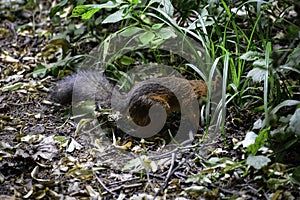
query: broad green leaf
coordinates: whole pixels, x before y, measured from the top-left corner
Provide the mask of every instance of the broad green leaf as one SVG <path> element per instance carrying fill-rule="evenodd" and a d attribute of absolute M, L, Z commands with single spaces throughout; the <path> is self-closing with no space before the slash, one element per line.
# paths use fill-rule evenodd
<path fill-rule="evenodd" d="M 110 15 L 106 18 L 104 20 L 102 23 L 104 24 L 109 23 L 115 23 L 120 21 L 129 17 L 129 15 L 124 15 L 124 9 L 121 9 L 119 10 L 114 13 Z"/>
<path fill-rule="evenodd" d="M 287 63 L 285 64 L 292 67 L 297 67 L 299 70 L 300 62 L 300 58 L 299 60 L 300 54 L 300 46 L 298 43 L 298 45 L 291 54 L 289 54 Z"/>
<path fill-rule="evenodd" d="M 234 162 L 232 160 L 225 157 L 221 158 L 214 157 L 210 158 L 207 162 L 206 160 L 207 167 L 208 165 L 211 169 L 220 168 L 224 168 L 228 166 L 234 165 Z"/>
<path fill-rule="evenodd" d="M 251 156 L 248 156 L 247 160 L 247 164 L 250 166 L 254 167 L 256 169 L 260 169 L 265 166 L 267 166 L 268 163 L 272 161 L 267 157 L 265 156 L 255 156 L 249 155 Z"/>
<path fill-rule="evenodd" d="M 266 70 L 259 68 L 255 68 L 251 70 L 250 70 L 247 75 L 247 78 L 251 77 L 254 82 L 260 82 L 264 80 L 264 75 L 265 77 Z"/>
<path fill-rule="evenodd" d="M 205 162 L 211 166 L 215 166 L 214 165 L 218 164 L 218 163 L 220 160 L 220 158 L 216 157 L 210 157 L 212 158 L 208 158 L 210 159 Z"/>
<path fill-rule="evenodd" d="M 253 125 L 253 129 L 259 129 L 263 128 L 263 121 L 260 119 L 258 119 Z"/>
<path fill-rule="evenodd" d="M 156 30 L 162 28 L 162 26 L 165 24 L 163 23 L 157 23 L 153 25 L 152 28 L 154 30 Z"/>
<path fill-rule="evenodd" d="M 271 114 L 276 114 L 277 111 L 282 108 L 288 106 L 294 106 L 300 104 L 300 101 L 294 100 L 286 100 L 284 101 L 279 104 L 274 108 L 273 109 L 271 112 Z"/>
<path fill-rule="evenodd" d="M 119 6 L 123 1 L 119 2 L 118 1 L 114 2 L 113 1 L 109 1 L 103 4 L 99 4 L 93 5 L 94 4 L 88 5 L 86 5 L 94 8 L 98 8 L 103 9 L 103 8 L 108 9 L 115 8 Z"/>
<path fill-rule="evenodd" d="M 144 30 L 138 27 L 130 27 L 126 29 L 120 33 L 120 35 L 125 37 L 129 37 L 137 33 L 142 30 Z"/>
<path fill-rule="evenodd" d="M 40 64 L 38 64 L 35 68 L 33 72 L 32 71 L 32 76 L 35 78 L 40 77 L 42 78 L 43 76 L 44 78 L 47 73 L 49 69 L 44 66 Z"/>
<path fill-rule="evenodd" d="M 299 166 L 297 167 L 296 168 L 293 172 L 292 177 L 293 182 L 298 184 L 299 186 L 300 184 L 300 167 Z"/>
<path fill-rule="evenodd" d="M 149 44 L 154 40 L 155 36 L 155 34 L 149 31 L 147 32 L 146 32 L 140 35 L 139 38 L 142 43 L 142 44 L 146 45 L 144 44 Z"/>
<path fill-rule="evenodd" d="M 124 167 L 123 166 L 122 171 L 125 171 L 132 170 L 136 172 L 138 172 L 142 170 L 146 167 L 148 169 L 150 169 L 149 163 L 151 162 L 147 156 L 143 155 L 142 156 L 135 158 L 126 163 Z"/>
<path fill-rule="evenodd" d="M 158 36 L 161 38 L 166 40 L 167 39 L 172 38 L 176 38 L 176 34 L 174 32 L 167 28 L 163 28 L 158 31 Z"/>
<path fill-rule="evenodd" d="M 257 151 L 266 144 L 267 141 L 269 136 L 270 127 L 267 128 L 262 130 L 256 138 L 254 143 L 248 146 L 246 150 L 247 152 L 252 154 L 253 156 L 256 155 Z"/>
<path fill-rule="evenodd" d="M 290 119 L 289 127 L 291 131 L 295 133 L 299 138 L 300 134 L 300 108 L 298 108 L 295 112 Z"/>
<path fill-rule="evenodd" d="M 158 9 L 159 9 L 168 15 L 168 16 L 173 17 L 174 12 L 174 8 L 170 0 L 163 0 L 158 2 L 160 2 L 160 6 L 159 4 Z"/>
<path fill-rule="evenodd" d="M 55 136 L 53 137 L 54 141 L 56 141 L 62 144 L 66 142 L 67 142 L 67 138 L 64 136 Z"/>
<path fill-rule="evenodd" d="M 187 178 L 185 182 L 188 183 L 197 183 L 202 185 L 203 184 L 212 183 L 212 181 L 207 176 L 200 173 L 200 174 Z"/>
<path fill-rule="evenodd" d="M 263 57 L 263 54 L 255 51 L 250 51 L 248 52 L 247 52 L 244 54 L 240 56 L 240 59 L 248 61 L 252 61 L 257 60 Z"/>
<path fill-rule="evenodd" d="M 264 68 L 266 65 L 266 60 L 264 59 L 257 59 L 259 60 L 255 60 L 253 63 L 254 66 L 260 67 Z"/>
<path fill-rule="evenodd" d="M 254 144 L 257 137 L 257 133 L 256 135 L 255 133 L 251 131 L 247 133 L 245 137 L 245 138 L 241 143 L 243 146 L 243 148 L 246 148 L 252 144 Z"/>
<path fill-rule="evenodd" d="M 109 9 L 117 7 L 121 4 L 119 3 L 115 3 L 111 1 L 109 1 L 103 4 L 89 5 L 79 5 L 77 6 L 73 9 L 71 17 L 82 17 L 82 19 L 88 19 L 94 15 L 95 13 L 101 9 L 106 8 L 104 9 Z"/>
<path fill-rule="evenodd" d="M 122 56 L 121 60 L 120 60 L 122 65 L 128 66 L 136 61 L 136 60 L 132 58 L 125 55 L 123 56 Z"/>
<path fill-rule="evenodd" d="M 300 70 L 299 70 L 294 67 L 298 67 L 296 66 L 289 66 L 287 63 L 286 65 L 282 65 L 278 68 L 283 71 L 286 71 L 291 72 L 289 71 L 294 72 L 295 72 L 299 74 L 300 74 Z"/>
<path fill-rule="evenodd" d="M 50 13 L 50 17 L 53 17 L 61 8 L 67 4 L 68 0 L 64 0 L 62 1 L 54 6 L 54 7 L 51 8 Z"/>
<path fill-rule="evenodd" d="M 83 15 L 85 13 L 92 9 L 90 6 L 84 5 L 80 5 L 78 6 L 77 6 L 73 9 L 72 14 L 70 17 L 79 17 Z"/>
<path fill-rule="evenodd" d="M 49 43 L 52 45 L 56 46 L 60 46 L 62 48 L 63 52 L 64 55 L 68 53 L 67 52 L 71 49 L 72 49 L 72 45 L 70 43 L 65 37 L 65 36 L 60 35 L 52 39 Z"/>
<path fill-rule="evenodd" d="M 128 0 L 132 3 L 130 4 L 137 5 L 139 2 L 139 0 Z"/>
<path fill-rule="evenodd" d="M 200 186 L 194 185 L 196 186 L 192 186 L 185 188 L 185 191 L 191 192 L 196 193 L 194 194 L 200 193 L 200 194 L 205 192 L 209 193 L 210 190 L 206 187 L 204 186 Z"/>
<path fill-rule="evenodd" d="M 86 20 L 84 19 L 90 19 L 94 14 L 100 10 L 100 8 L 93 8 L 89 10 L 83 14 L 82 13 L 82 17 L 81 15 L 82 19 Z"/>
<path fill-rule="evenodd" d="M 122 169 L 122 171 L 127 171 L 131 169 L 133 169 L 139 167 L 140 167 L 141 163 L 141 160 L 138 158 L 136 158 L 129 161 L 129 162 L 125 164 L 125 165 Z"/>
<path fill-rule="evenodd" d="M 78 106 L 75 107 L 76 111 L 76 112 L 73 113 L 73 117 L 71 118 L 75 118 L 85 116 L 90 116 L 88 115 L 94 116 L 94 112 L 96 108 L 96 106 L 94 101 L 95 100 L 91 98 L 91 99 L 81 102 Z"/>

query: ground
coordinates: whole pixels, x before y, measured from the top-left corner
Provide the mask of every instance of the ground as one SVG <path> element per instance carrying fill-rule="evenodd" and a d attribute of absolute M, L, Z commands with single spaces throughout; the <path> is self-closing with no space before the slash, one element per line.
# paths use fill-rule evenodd
<path fill-rule="evenodd" d="M 278 195 L 277 199 L 293 199 L 300 195 L 299 188 L 286 186 L 277 191 L 279 182 L 265 182 L 267 177 L 278 181 L 281 174 L 270 173 L 283 166 L 276 164 L 264 170 L 257 171 L 244 165 L 245 153 L 242 147 L 235 145 L 244 139 L 246 133 L 258 117 L 248 112 L 240 113 L 228 106 L 226 121 L 227 125 L 226 136 L 219 133 L 217 139 L 205 144 L 198 142 L 202 137 L 202 131 L 197 135 L 193 145 L 188 148 L 179 148 L 165 154 L 158 151 L 148 156 L 137 156 L 134 150 L 124 150 L 129 141 L 133 143 L 130 149 L 143 149 L 146 145 L 149 151 L 155 144 L 148 141 L 129 139 L 120 143 L 108 141 L 104 144 L 98 144 L 98 149 L 88 145 L 83 136 L 77 133 L 80 125 L 66 114 L 70 111 L 70 106 L 62 106 L 52 102 L 48 95 L 49 89 L 55 85 L 57 78 L 48 74 L 43 77 L 35 77 L 33 71 L 40 65 L 45 65 L 45 56 L 42 52 L 49 43 L 49 39 L 35 32 L 28 22 L 27 14 L 22 13 L 14 19 L 5 19 L 0 22 L 0 122 L 0 199 L 7 199 L 118 199 L 154 199 L 222 199 L 267 199 L 270 194 Z M 35 25 L 35 30 L 47 30 L 53 27 L 48 23 Z M 21 25 L 25 27 L 16 32 L 16 27 Z M 85 127 L 94 122 L 87 122 Z M 103 146 L 108 149 L 101 151 Z M 287 179 L 280 179 L 286 183 Z M 207 150 L 203 155 L 203 149 Z"/>

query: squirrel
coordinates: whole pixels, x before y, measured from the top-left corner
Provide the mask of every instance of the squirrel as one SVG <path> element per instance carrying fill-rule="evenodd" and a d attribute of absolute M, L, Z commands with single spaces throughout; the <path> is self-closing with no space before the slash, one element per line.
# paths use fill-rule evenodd
<path fill-rule="evenodd" d="M 72 95 L 76 97 L 76 102 L 94 99 L 99 106 L 104 107 L 111 108 L 112 100 L 111 102 L 112 95 L 116 95 L 117 99 L 116 102 L 122 110 L 122 104 L 126 104 L 129 110 L 129 114 L 133 122 L 141 126 L 145 126 L 150 123 L 149 110 L 152 106 L 156 105 L 161 106 L 165 109 L 167 114 L 173 111 L 180 111 L 181 106 L 189 105 L 192 101 L 192 99 L 202 99 L 206 97 L 207 93 L 207 86 L 205 82 L 201 80 L 187 80 L 183 78 L 175 77 L 165 77 L 152 79 L 140 82 L 133 87 L 126 95 L 123 95 L 119 92 L 114 92 L 114 84 L 110 81 L 107 78 L 104 74 L 96 71 L 86 71 L 84 70 L 68 76 L 57 82 L 57 84 L 50 91 L 50 95 L 51 99 L 58 103 L 65 105 L 72 103 Z"/>

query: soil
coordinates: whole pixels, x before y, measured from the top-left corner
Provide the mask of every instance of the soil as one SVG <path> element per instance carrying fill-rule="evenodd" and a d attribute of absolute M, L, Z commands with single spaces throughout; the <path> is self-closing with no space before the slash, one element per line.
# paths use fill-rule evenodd
<path fill-rule="evenodd" d="M 77 132 L 82 124 L 82 131 L 98 138 L 99 130 L 92 120 L 83 124 L 69 117 L 70 106 L 63 106 L 53 103 L 48 95 L 49 89 L 55 85 L 57 79 L 49 73 L 43 77 L 34 77 L 33 73 L 38 65 L 46 65 L 45 57 L 42 53 L 45 46 L 49 45 L 49 39 L 36 33 L 28 24 L 31 18 L 23 13 L 11 19 L 7 16 L 0 23 L 0 158 L 0 199 L 120 199 L 127 199 L 135 197 L 139 199 L 173 199 L 181 197 L 181 199 L 218 199 L 221 195 L 225 198 L 256 199 L 266 198 L 268 193 L 263 172 L 246 172 L 246 168 L 238 164 L 245 158 L 245 152 L 241 147 L 233 148 L 238 141 L 242 141 L 258 116 L 254 116 L 249 112 L 239 113 L 230 107 L 228 109 L 226 136 L 219 134 L 217 139 L 205 144 L 199 143 L 204 131 L 200 129 L 191 148 L 179 148 L 165 154 L 158 151 L 163 142 L 156 138 L 155 142 L 125 136 L 118 133 L 116 129 L 106 127 L 109 133 L 109 140 L 101 140 L 94 146 L 88 143 L 95 138 L 85 138 Z M 208 168 L 208 160 L 217 157 L 227 160 L 227 172 L 221 165 L 215 168 Z M 54 30 L 49 21 L 45 23 L 36 23 L 35 29 L 48 30 Z M 287 197 L 299 194 L 295 187 L 283 193 Z M 16 28 L 23 25 L 29 30 L 16 32 Z M 147 157 L 143 157 L 143 151 L 152 152 Z M 231 166 L 230 161 L 236 162 Z M 90 126 L 95 127 L 91 131 Z M 115 132 L 117 137 L 113 138 Z M 252 179 L 257 176 L 257 180 Z"/>

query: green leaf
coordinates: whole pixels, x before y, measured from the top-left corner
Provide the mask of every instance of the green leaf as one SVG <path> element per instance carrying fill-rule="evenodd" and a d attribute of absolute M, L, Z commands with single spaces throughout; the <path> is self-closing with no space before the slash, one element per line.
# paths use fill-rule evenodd
<path fill-rule="evenodd" d="M 125 56 L 122 56 L 121 60 L 120 60 L 122 65 L 128 66 L 136 61 L 136 60 L 130 57 L 123 55 Z"/>
<path fill-rule="evenodd" d="M 255 143 L 248 146 L 246 150 L 247 152 L 252 154 L 253 156 L 256 155 L 257 151 L 266 144 L 267 141 L 269 136 L 270 127 L 267 128 L 262 130 L 256 138 L 255 141 Z"/>
<path fill-rule="evenodd" d="M 248 61 L 252 61 L 260 59 L 262 56 L 263 58 L 263 54 L 255 51 L 249 51 L 244 54 L 240 56 L 240 59 Z"/>
<path fill-rule="evenodd" d="M 95 8 L 91 6 L 85 5 L 80 5 L 78 6 L 77 6 L 73 9 L 72 14 L 70 17 L 80 17 L 80 15 L 82 19 L 90 19 L 94 14 L 100 10 L 100 8 Z"/>
<path fill-rule="evenodd" d="M 246 148 L 255 143 L 256 137 L 257 139 L 257 134 L 253 133 L 255 132 L 249 131 L 251 132 L 247 132 L 247 133 L 244 140 L 242 142 L 241 140 L 241 144 L 243 145 L 243 148 Z"/>
<path fill-rule="evenodd" d="M 145 44 L 149 44 L 154 40 L 155 36 L 155 34 L 149 31 L 148 31 L 144 33 L 139 36 L 140 41 L 145 45 Z"/>
<path fill-rule="evenodd" d="M 90 6 L 94 6 L 92 7 L 103 9 L 103 8 L 108 9 L 116 8 L 116 7 L 120 6 L 121 3 L 123 3 L 123 1 L 118 1 L 112 2 L 114 1 L 109 1 L 103 4 L 95 5 L 88 5 Z"/>
<path fill-rule="evenodd" d="M 148 5 L 150 5 L 154 3 L 160 3 L 162 1 L 160 0 L 151 0 Z"/>
<path fill-rule="evenodd" d="M 247 160 L 247 164 L 250 166 L 254 167 L 256 169 L 260 169 L 265 166 L 267 166 L 268 163 L 272 161 L 267 157 L 265 156 L 255 156 L 249 155 L 251 156 L 248 156 Z"/>
<path fill-rule="evenodd" d="M 300 101 L 294 100 L 286 100 L 284 101 L 279 104 L 274 108 L 273 109 L 270 114 L 276 114 L 277 111 L 282 108 L 288 106 L 294 106 L 300 104 Z"/>
<path fill-rule="evenodd" d="M 137 33 L 142 30 L 144 30 L 138 27 L 130 27 L 126 29 L 119 34 L 124 37 L 129 37 Z"/>
<path fill-rule="evenodd" d="M 254 129 L 260 129 L 264 127 L 264 124 L 262 120 L 260 119 L 258 119 L 255 123 L 254 121 L 253 128 Z"/>
<path fill-rule="evenodd" d="M 251 77 L 254 82 L 260 82 L 264 80 L 264 75 L 265 77 L 266 70 L 259 68 L 255 68 L 251 70 L 250 70 L 247 75 L 247 78 Z"/>
<path fill-rule="evenodd" d="M 161 28 L 163 28 L 161 27 L 165 24 L 163 23 L 157 23 L 153 25 L 152 28 L 153 30 L 157 30 Z"/>
<path fill-rule="evenodd" d="M 124 9 L 121 9 L 119 10 L 114 13 L 110 15 L 106 18 L 104 20 L 102 23 L 104 24 L 109 23 L 115 23 L 127 18 L 129 18 L 129 15 L 124 15 Z"/>
<path fill-rule="evenodd" d="M 293 51 L 291 54 L 289 54 L 287 63 L 284 65 L 287 65 L 293 67 L 297 67 L 299 70 L 300 66 L 299 68 L 300 64 L 300 58 L 299 60 L 300 54 L 300 46 L 298 43 L 298 45 Z"/>
<path fill-rule="evenodd" d="M 135 158 L 126 163 L 122 169 L 122 171 L 124 171 L 133 170 L 137 172 L 138 171 L 140 171 L 144 169 L 144 167 L 148 167 L 147 166 L 145 162 L 148 158 L 147 157 L 143 155 L 143 156 Z"/>
<path fill-rule="evenodd" d="M 64 0 L 62 1 L 54 6 L 55 7 L 51 8 L 50 13 L 50 17 L 53 17 L 61 8 L 67 4 L 68 0 Z"/>
<path fill-rule="evenodd" d="M 296 168 L 293 172 L 292 177 L 292 181 L 297 184 L 300 185 L 300 166 L 296 167 Z"/>
<path fill-rule="evenodd" d="M 264 68 L 266 65 L 266 60 L 264 59 L 257 59 L 259 60 L 255 60 L 253 63 L 254 66 L 260 67 Z"/>
<path fill-rule="evenodd" d="M 11 91 L 16 90 L 20 88 L 26 84 L 24 83 L 18 82 L 20 83 L 16 83 L 11 85 L 5 86 L 1 88 L 0 87 L 0 91 L 4 92 L 7 91 Z"/>
<path fill-rule="evenodd" d="M 62 48 L 64 56 L 65 55 L 66 55 L 69 50 L 72 49 L 72 45 L 70 43 L 65 37 L 66 36 L 60 35 L 52 39 L 49 43 L 55 46 L 60 46 Z"/>
<path fill-rule="evenodd" d="M 94 14 L 100 10 L 100 8 L 93 8 L 87 11 L 88 12 L 83 13 L 81 17 L 83 18 L 81 19 L 90 19 Z"/>
<path fill-rule="evenodd" d="M 72 119 L 84 117 L 87 118 L 94 116 L 94 111 L 96 110 L 96 106 L 94 100 L 95 99 L 89 99 L 91 100 L 87 100 L 82 102 L 77 106 L 75 107 L 76 111 L 77 112 L 73 112 L 73 116 Z"/>
<path fill-rule="evenodd" d="M 82 17 L 82 19 L 89 19 L 97 12 L 101 9 L 109 9 L 117 7 L 121 4 L 119 3 L 115 3 L 111 1 L 109 1 L 103 4 L 89 5 L 79 5 L 77 6 L 73 9 L 71 17 Z"/>
<path fill-rule="evenodd" d="M 67 138 L 64 136 L 55 136 L 53 137 L 54 141 L 60 142 L 58 143 L 62 144 L 64 143 L 67 142 Z"/>
<path fill-rule="evenodd" d="M 173 17 L 174 12 L 174 8 L 170 0 L 162 0 L 164 1 L 159 1 L 160 5 L 159 5 L 158 9 L 165 13 L 171 17 Z"/>
<path fill-rule="evenodd" d="M 78 5 L 80 6 L 76 6 L 72 11 L 72 15 L 69 17 L 79 17 L 83 15 L 84 13 L 88 12 L 91 8 L 90 6 L 84 5 Z"/>
<path fill-rule="evenodd" d="M 33 72 L 32 71 L 32 75 L 34 78 L 41 77 L 41 78 L 45 77 L 49 69 L 44 66 L 40 64 L 38 64 L 35 68 Z"/>
<path fill-rule="evenodd" d="M 295 133 L 299 138 L 300 134 L 300 108 L 298 108 L 295 112 L 290 119 L 289 127 L 291 131 Z"/>
<path fill-rule="evenodd" d="M 139 0 L 130 0 L 131 4 L 136 5 L 139 3 Z"/>
<path fill-rule="evenodd" d="M 165 40 L 174 37 L 172 38 L 176 38 L 176 34 L 174 32 L 167 28 L 163 28 L 159 30 L 158 35 L 160 38 L 165 39 Z"/>
<path fill-rule="evenodd" d="M 212 177 L 206 176 L 204 175 L 200 173 L 200 174 L 187 178 L 185 182 L 188 183 L 197 183 L 202 185 L 203 184 L 210 184 L 213 182 L 209 179 Z"/>

